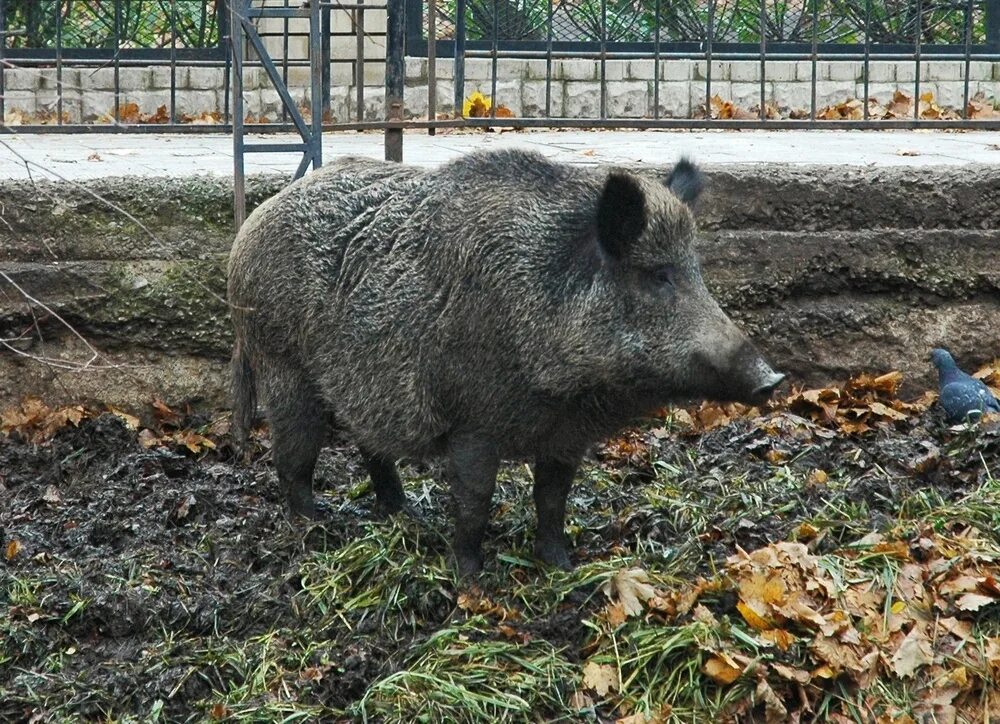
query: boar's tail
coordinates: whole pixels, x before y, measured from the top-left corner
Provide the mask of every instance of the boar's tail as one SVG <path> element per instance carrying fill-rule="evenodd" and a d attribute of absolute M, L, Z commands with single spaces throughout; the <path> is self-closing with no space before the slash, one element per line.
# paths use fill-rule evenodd
<path fill-rule="evenodd" d="M 256 387 L 253 369 L 245 349 L 245 345 L 238 341 L 235 346 L 231 362 L 233 406 L 233 433 L 238 446 L 244 448 L 256 415 Z"/>

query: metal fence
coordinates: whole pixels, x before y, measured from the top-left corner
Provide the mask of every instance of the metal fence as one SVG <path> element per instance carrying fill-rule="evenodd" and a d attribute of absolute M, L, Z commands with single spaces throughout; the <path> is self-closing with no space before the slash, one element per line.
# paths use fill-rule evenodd
<path fill-rule="evenodd" d="M 669 3 L 664 0 L 408 0 L 407 53 L 426 56 L 432 65 L 441 57 L 454 58 L 454 104 L 457 109 L 466 93 L 466 59 L 485 59 L 491 63 L 489 97 L 497 98 L 497 67 L 503 59 L 544 61 L 545 103 L 539 118 L 496 118 L 497 104 L 492 102 L 488 119 L 465 119 L 464 124 L 517 127 L 540 126 L 585 126 L 609 128 L 726 127 L 866 128 L 933 127 L 999 128 L 994 105 L 1000 103 L 1000 91 L 982 99 L 973 96 L 971 64 L 1000 61 L 1000 0 L 681 0 Z M 599 65 L 600 109 L 587 119 L 558 117 L 552 111 L 554 63 L 569 58 L 591 58 Z M 609 61 L 653 61 L 651 114 L 642 118 L 613 118 L 608 112 Z M 701 61 L 699 77 L 705 88 L 698 118 L 662 117 L 659 102 L 664 63 L 686 60 Z M 854 109 L 843 117 L 827 112 L 817 104 L 818 63 L 825 61 L 862 63 L 861 86 Z M 733 112 L 713 91 L 713 74 L 719 63 L 729 61 L 758 62 L 759 99 L 754 107 Z M 809 108 L 783 111 L 767 100 L 768 64 L 785 61 L 811 64 Z M 901 85 L 912 92 L 904 114 L 898 106 L 888 111 L 870 95 L 871 65 L 874 61 L 912 63 L 912 80 Z M 962 106 L 943 111 L 932 102 L 921 101 L 924 71 L 929 60 L 961 63 Z"/>
<path fill-rule="evenodd" d="M 425 0 L 406 0 L 409 23 L 408 52 L 419 53 L 428 36 L 429 15 L 435 15 L 435 36 L 439 41 L 456 39 L 460 11 L 464 20 L 465 36 L 468 46 L 488 47 L 495 32 L 501 50 L 543 48 L 551 41 L 558 50 L 587 51 L 604 42 L 620 49 L 651 47 L 656 42 L 667 48 L 697 50 L 710 37 L 714 44 L 753 49 L 764 38 L 770 44 L 810 44 L 815 40 L 820 46 L 911 45 L 918 36 L 924 46 L 963 46 L 966 41 L 966 23 L 968 15 L 971 44 L 1000 43 L 1000 22 L 995 4 L 954 0 L 750 0 L 528 0 L 438 0 L 433 4 Z"/>
<path fill-rule="evenodd" d="M 269 65 L 277 70 L 276 92 L 293 87 L 296 74 L 312 73 L 310 10 L 295 0 L 231 0 L 0 0 L 0 131 L 49 133 L 106 132 L 232 132 L 234 125 L 232 108 L 233 58 L 238 56 L 243 73 L 265 73 Z M 338 81 L 355 89 L 356 108 L 365 108 L 365 65 L 384 64 L 387 56 L 366 54 L 364 40 L 385 46 L 385 28 L 366 24 L 364 14 L 386 9 L 386 3 L 323 3 L 317 22 L 321 40 L 318 49 L 323 124 L 326 129 L 340 127 L 351 118 L 330 116 L 330 93 Z M 182 103 L 188 71 L 217 70 L 219 102 L 216 108 L 189 114 Z M 272 115 L 248 112 L 240 121 L 258 133 L 296 130 L 295 119 L 284 103 L 278 102 Z M 157 97 L 152 107 L 139 109 L 130 99 L 129 73 L 152 70 Z M 99 114 L 68 110 L 88 95 L 106 95 L 107 108 Z M 22 113 L 9 101 L 16 93 L 21 101 L 30 94 L 38 101 L 35 107 Z M 249 23 L 236 40 L 237 53 L 233 53 L 232 17 L 248 18 Z M 337 11 L 350 17 L 349 29 L 335 29 L 331 16 Z M 300 95 L 293 105 L 307 116 L 311 113 L 311 101 Z M 350 44 L 357 52 L 335 55 L 331 50 L 335 44 Z M 263 43 L 259 53 L 248 38 L 250 30 Z M 295 54 L 295 45 L 304 45 L 306 54 Z M 35 78 L 28 88 L 23 75 Z"/>
<path fill-rule="evenodd" d="M 25 132 L 264 131 L 323 129 L 380 129 L 396 138 L 401 128 L 563 126 L 609 128 L 765 127 L 884 128 L 903 127 L 1000 128 L 997 92 L 984 96 L 970 69 L 1000 62 L 1000 0 L 403 0 L 281 1 L 245 0 L 0 0 L 0 130 Z M 570 118 L 553 102 L 560 93 L 559 63 L 569 60 L 592 62 L 599 98 L 590 112 Z M 545 91 L 536 108 L 507 111 L 501 103 L 499 70 L 505 61 L 532 62 Z M 648 111 L 622 117 L 607 100 L 617 81 L 612 64 L 650 64 Z M 857 83 L 845 81 L 845 94 L 856 95 L 850 114 L 827 113 L 817 93 L 823 63 L 859 64 Z M 791 61 L 804 66 L 809 102 L 799 109 L 779 108 L 769 96 L 775 64 Z M 218 107 L 207 119 L 185 112 L 182 79 L 206 67 L 218 71 Z M 922 100 L 929 63 L 944 61 L 959 65 L 960 98 L 944 110 Z M 699 99 L 684 117 L 662 112 L 660 100 L 671 68 L 683 63 L 698 65 L 689 81 Z M 911 104 L 875 103 L 871 93 L 872 65 L 881 61 L 908 65 L 912 70 L 898 85 Z M 758 93 L 744 108 L 732 109 L 717 70 L 724 63 L 752 64 Z M 121 81 L 132 68 L 153 70 L 152 107 L 138 109 Z M 252 70 L 280 95 L 271 115 L 255 112 L 246 76 Z M 95 119 L 74 111 L 95 87 L 107 94 L 108 111 Z M 10 97 L 35 95 L 34 115 L 11 116 Z M 457 116 L 472 90 L 481 90 L 488 102 L 470 117 Z M 29 90 L 10 86 L 27 69 L 40 77 Z M 406 56 L 426 65 L 423 75 L 406 80 Z M 386 68 L 375 89 L 365 83 L 366 70 Z M 471 83 L 466 71 L 473 62 L 489 70 Z M 1000 67 L 993 66 L 994 88 L 1000 81 Z M 346 105 L 336 113 L 335 93 Z M 377 16 L 388 13 L 388 26 Z"/>

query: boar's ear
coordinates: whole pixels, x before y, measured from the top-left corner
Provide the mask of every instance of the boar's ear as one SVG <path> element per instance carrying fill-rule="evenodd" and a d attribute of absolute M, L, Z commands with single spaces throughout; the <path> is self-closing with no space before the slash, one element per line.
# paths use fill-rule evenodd
<path fill-rule="evenodd" d="M 695 202 L 702 192 L 704 184 L 703 174 L 695 164 L 686 158 L 682 158 L 674 167 L 666 181 L 666 185 L 671 192 L 684 203 L 690 206 Z"/>
<path fill-rule="evenodd" d="M 622 258 L 627 254 L 631 246 L 645 230 L 647 223 L 646 198 L 636 178 L 626 173 L 615 171 L 610 173 L 605 184 L 597 209 L 597 229 L 600 243 L 607 253 L 614 258 Z"/>

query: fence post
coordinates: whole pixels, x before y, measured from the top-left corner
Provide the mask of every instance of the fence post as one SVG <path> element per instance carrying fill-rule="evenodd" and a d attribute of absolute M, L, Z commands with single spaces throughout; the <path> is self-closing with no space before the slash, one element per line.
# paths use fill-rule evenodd
<path fill-rule="evenodd" d="M 323 52 L 322 17 L 322 9 L 318 1 L 310 4 L 309 49 L 311 84 L 310 93 L 311 115 L 311 133 L 309 143 L 313 169 L 319 169 L 322 165 L 322 128 L 324 107 L 323 98 L 323 72 L 325 59 Z"/>
<path fill-rule="evenodd" d="M 230 85 L 232 97 L 232 117 L 234 156 L 234 219 L 236 231 L 240 229 L 246 218 L 243 109 L 243 28 L 240 18 L 245 9 L 244 0 L 228 0 L 229 21 L 229 40 L 232 78 Z"/>
<path fill-rule="evenodd" d="M 4 120 L 6 113 L 5 103 L 4 99 L 6 79 L 5 77 L 6 65 L 4 58 L 7 37 L 6 18 L 6 10 L 4 0 L 0 0 L 0 127 L 4 126 Z"/>
<path fill-rule="evenodd" d="M 990 51 L 1000 53 L 1000 0 L 986 0 L 985 5 L 985 19 L 986 37 L 985 42 Z"/>
<path fill-rule="evenodd" d="M 403 121 L 403 100 L 405 73 L 405 0 L 387 0 L 386 61 L 386 91 L 385 95 L 386 109 L 386 120 L 392 122 Z M 403 154 L 403 129 L 390 127 L 385 129 L 385 160 L 401 162 Z"/>
<path fill-rule="evenodd" d="M 453 71 L 454 91 L 454 116 L 458 118 L 462 117 L 464 101 L 466 25 L 466 0 L 457 0 L 456 7 L 455 33 L 454 40 L 454 67 Z"/>

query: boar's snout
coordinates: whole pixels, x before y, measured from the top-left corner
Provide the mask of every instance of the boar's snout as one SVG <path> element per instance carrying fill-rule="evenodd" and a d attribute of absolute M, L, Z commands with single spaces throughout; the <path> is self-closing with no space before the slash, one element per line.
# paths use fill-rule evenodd
<path fill-rule="evenodd" d="M 761 404 L 768 399 L 785 378 L 785 375 L 772 369 L 750 342 L 746 341 L 740 348 L 726 371 L 719 370 L 731 381 L 731 389 L 727 391 L 731 398 L 752 404 Z"/>
<path fill-rule="evenodd" d="M 762 378 L 761 384 L 752 391 L 752 396 L 760 400 L 767 400 L 785 378 L 784 374 L 775 371 L 766 366 L 766 372 Z"/>
<path fill-rule="evenodd" d="M 709 372 L 708 396 L 721 401 L 738 401 L 754 405 L 764 403 L 784 380 L 785 375 L 772 369 L 748 339 L 743 342 L 727 353 L 717 348 L 713 352 L 696 355 L 702 369 Z"/>

